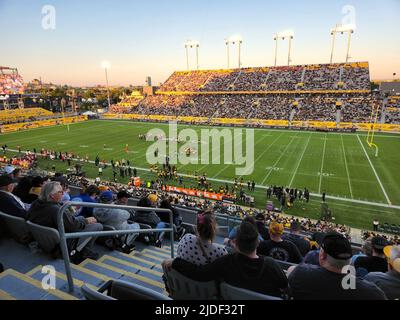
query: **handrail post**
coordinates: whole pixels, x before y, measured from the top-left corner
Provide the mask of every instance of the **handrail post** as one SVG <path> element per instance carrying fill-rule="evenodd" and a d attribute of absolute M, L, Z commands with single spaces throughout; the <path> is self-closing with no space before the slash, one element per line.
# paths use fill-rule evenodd
<path fill-rule="evenodd" d="M 58 223 L 60 238 L 60 247 L 61 249 L 64 262 L 66 275 L 67 276 L 69 292 L 73 292 L 74 291 L 74 287 L 71 267 L 70 264 L 69 254 L 65 235 L 64 223 L 63 219 L 64 213 L 66 209 L 69 205 L 69 203 L 68 202 L 63 205 L 59 211 L 57 219 L 58 219 Z"/>
<path fill-rule="evenodd" d="M 172 210 L 168 209 L 154 208 L 144 208 L 133 206 L 123 206 L 112 204 L 106 204 L 74 202 L 70 201 L 63 204 L 58 211 L 57 220 L 58 230 L 60 237 L 60 246 L 65 266 L 65 271 L 68 282 L 68 289 L 70 293 L 73 293 L 74 287 L 71 267 L 70 264 L 69 254 L 66 239 L 78 238 L 83 235 L 80 233 L 66 235 L 64 227 L 64 222 L 63 220 L 64 214 L 67 208 L 73 206 L 77 206 L 95 208 L 101 208 L 103 207 L 125 209 L 139 209 L 149 211 L 157 210 L 169 213 L 170 228 L 154 229 L 148 229 L 142 233 L 150 233 L 154 231 L 159 232 L 170 232 L 171 248 L 171 257 L 174 258 L 174 239 L 173 216 Z M 120 231 L 107 232 L 101 231 L 95 232 L 91 232 L 86 236 L 115 235 L 141 233 L 136 230 L 118 230 Z"/>
<path fill-rule="evenodd" d="M 172 229 L 172 231 L 170 233 L 170 237 L 171 253 L 171 258 L 174 258 L 174 237 L 173 218 L 173 214 L 172 210 L 170 210 L 169 217 L 170 222 L 170 226 Z"/>

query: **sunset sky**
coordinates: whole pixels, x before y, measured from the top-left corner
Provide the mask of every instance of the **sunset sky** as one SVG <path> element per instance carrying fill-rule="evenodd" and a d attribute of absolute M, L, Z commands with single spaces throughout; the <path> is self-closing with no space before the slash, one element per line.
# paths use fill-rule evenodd
<path fill-rule="evenodd" d="M 285 30 L 294 30 L 292 64 L 328 63 L 330 58 L 331 42 L 330 29 L 342 21 L 347 21 L 350 16 L 342 13 L 342 8 L 348 4 L 354 7 L 356 29 L 352 39 L 351 61 L 369 61 L 372 79 L 391 79 L 394 72 L 400 75 L 400 0 L 381 0 L 326 1 L 308 0 L 298 1 L 282 0 L 278 1 L 260 0 L 156 0 L 149 1 L 120 0 L 0 0 L 0 27 L 1 33 L 0 66 L 17 67 L 26 82 L 41 77 L 44 82 L 74 85 L 87 85 L 104 84 L 105 79 L 101 64 L 104 59 L 110 62 L 109 79 L 111 85 L 143 85 L 147 76 L 151 76 L 154 84 L 165 81 L 174 70 L 186 70 L 184 42 L 190 38 L 200 41 L 200 69 L 226 68 L 226 48 L 224 39 L 237 33 L 243 37 L 242 56 L 243 67 L 274 65 L 274 50 L 273 33 Z M 51 4 L 55 9 L 55 30 L 45 30 L 42 26 L 42 7 Z M 334 62 L 344 62 L 346 54 L 347 36 L 338 35 Z M 287 65 L 287 41 L 281 41 L 279 50 L 278 65 Z M 232 66 L 237 66 L 237 52 L 232 50 Z"/>

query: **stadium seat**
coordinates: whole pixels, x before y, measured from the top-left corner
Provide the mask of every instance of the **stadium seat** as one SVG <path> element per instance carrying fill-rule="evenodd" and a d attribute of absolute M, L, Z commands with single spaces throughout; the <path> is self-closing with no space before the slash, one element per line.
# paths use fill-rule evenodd
<path fill-rule="evenodd" d="M 54 253 L 54 251 L 59 244 L 60 243 L 60 239 L 59 232 L 55 229 L 35 224 L 27 220 L 27 224 L 30 231 L 33 237 L 38 243 L 41 249 L 46 253 Z"/>
<path fill-rule="evenodd" d="M 281 298 L 272 296 L 266 295 L 245 289 L 236 287 L 228 284 L 224 282 L 223 281 L 220 285 L 220 290 L 221 298 L 224 300 L 272 300 L 270 301 L 282 300 Z"/>
<path fill-rule="evenodd" d="M 215 281 L 203 282 L 195 281 L 188 278 L 184 276 L 175 270 L 166 270 L 166 268 L 163 268 L 166 280 L 170 295 L 174 300 L 212 300 L 217 299 L 218 295 L 218 290 Z"/>
<path fill-rule="evenodd" d="M 112 280 L 108 282 L 97 291 L 93 289 L 86 285 L 82 286 L 81 290 L 83 294 L 87 300 L 171 300 L 171 299 L 157 292 L 139 285 L 119 280 Z M 107 294 L 103 293 L 107 290 Z"/>
<path fill-rule="evenodd" d="M 5 231 L 13 238 L 17 241 L 23 244 L 28 244 L 32 238 L 29 232 L 29 230 L 26 222 L 25 219 L 18 217 L 13 216 L 0 212 L 0 221 L 3 221 L 5 226 Z"/>
<path fill-rule="evenodd" d="M 137 206 L 137 205 L 140 200 L 139 198 L 129 198 L 128 201 L 127 205 L 130 206 Z"/>
<path fill-rule="evenodd" d="M 182 224 L 189 227 L 194 231 L 196 227 L 197 223 L 197 216 L 198 212 L 195 210 L 188 209 L 176 206 L 174 208 L 178 214 L 182 217 Z"/>

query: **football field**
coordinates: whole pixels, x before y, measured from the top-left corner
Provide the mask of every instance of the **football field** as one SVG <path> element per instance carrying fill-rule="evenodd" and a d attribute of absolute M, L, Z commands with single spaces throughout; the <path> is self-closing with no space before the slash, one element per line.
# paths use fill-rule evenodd
<path fill-rule="evenodd" d="M 254 129 L 254 171 L 250 176 L 243 176 L 247 191 L 247 180 L 254 180 L 257 188 L 254 193 L 257 207 L 264 208 L 266 201 L 265 192 L 267 186 L 275 185 L 301 189 L 308 188 L 312 194 L 312 201 L 308 204 L 298 203 L 286 213 L 290 214 L 318 218 L 320 210 L 320 194 L 326 193 L 329 205 L 337 222 L 360 228 L 371 228 L 374 217 L 383 222 L 400 224 L 400 136 L 384 133 L 377 135 L 375 141 L 379 148 L 379 156 L 375 158 L 375 152 L 366 144 L 366 133 L 333 133 L 281 130 Z M 36 150 L 43 148 L 61 152 L 71 151 L 84 158 L 87 154 L 92 161 L 97 155 L 108 162 L 124 159 L 129 160 L 132 166 L 137 168 L 143 180 L 154 178 L 149 172 L 149 165 L 146 159 L 146 152 L 153 143 L 138 139 L 138 136 L 154 128 L 163 129 L 168 136 L 168 125 L 106 120 L 98 120 L 70 125 L 68 130 L 67 126 L 50 127 L 0 135 L 0 143 L 8 145 L 9 149 Z M 235 177 L 235 162 L 225 163 L 223 156 L 220 164 L 177 164 L 178 174 L 184 174 L 186 186 L 196 183 L 190 178 L 196 171 L 200 174 L 206 173 L 209 181 L 216 187 L 232 182 Z M 98 170 L 91 164 L 84 164 L 84 170 L 91 176 L 95 176 Z M 179 125 L 179 129 L 190 128 L 196 130 L 200 134 L 200 130 L 208 127 Z M 67 165 L 55 160 L 57 170 L 65 170 Z M 105 169 L 104 176 L 112 177 L 112 169 Z M 215 149 L 217 144 L 209 147 Z M 128 144 L 128 151 L 124 150 Z"/>

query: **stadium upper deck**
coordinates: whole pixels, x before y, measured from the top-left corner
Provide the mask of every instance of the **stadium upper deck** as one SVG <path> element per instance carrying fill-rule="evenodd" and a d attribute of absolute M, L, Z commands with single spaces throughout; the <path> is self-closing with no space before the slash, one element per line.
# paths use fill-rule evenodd
<path fill-rule="evenodd" d="M 295 66 L 253 68 L 234 69 L 224 70 L 210 70 L 182 71 L 174 72 L 162 86 L 157 93 L 168 93 L 170 94 L 182 92 L 187 93 L 193 92 L 200 93 L 209 93 L 228 92 L 239 93 L 300 91 L 300 92 L 317 91 L 334 91 L 341 90 L 361 92 L 370 92 L 370 83 L 369 66 L 368 62 L 353 62 L 355 63 L 335 64 L 319 64 Z"/>

